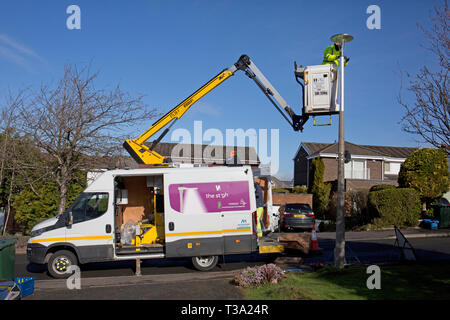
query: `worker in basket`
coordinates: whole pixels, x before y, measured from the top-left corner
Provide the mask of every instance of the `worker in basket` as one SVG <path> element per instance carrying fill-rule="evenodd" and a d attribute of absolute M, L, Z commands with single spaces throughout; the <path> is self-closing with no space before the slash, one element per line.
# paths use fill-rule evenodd
<path fill-rule="evenodd" d="M 340 50 L 342 47 L 342 43 L 338 42 L 336 42 L 332 45 L 327 47 L 324 51 L 324 56 L 323 60 L 322 65 L 329 64 L 334 64 L 339 67 L 340 59 Z M 345 56 L 344 56 L 345 61 L 344 62 L 344 66 L 348 66 L 347 65 L 349 61 L 351 59 Z"/>

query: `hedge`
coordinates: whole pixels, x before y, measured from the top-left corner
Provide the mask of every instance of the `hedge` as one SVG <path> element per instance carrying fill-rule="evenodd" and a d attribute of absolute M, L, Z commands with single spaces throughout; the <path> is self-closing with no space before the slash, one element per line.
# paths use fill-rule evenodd
<path fill-rule="evenodd" d="M 306 186 L 296 186 L 292 188 L 292 192 L 294 193 L 303 194 L 307 194 L 308 192 L 308 190 Z"/>
<path fill-rule="evenodd" d="M 361 226 L 371 222 L 371 218 L 368 214 L 367 206 L 369 190 L 365 189 L 366 190 L 350 190 L 345 193 L 345 209 L 346 227 L 352 228 L 357 226 Z M 325 217 L 327 219 L 335 221 L 336 220 L 337 204 L 337 194 L 335 191 L 330 198 L 329 209 Z"/>
<path fill-rule="evenodd" d="M 440 197 L 449 190 L 449 177 L 447 153 L 443 149 L 423 148 L 414 152 L 402 163 L 398 177 L 398 182 L 400 187 L 409 188 L 413 188 L 419 192 L 422 200 L 422 211 L 427 211 L 427 203 L 430 203 L 434 199 Z"/>
<path fill-rule="evenodd" d="M 272 191 L 274 193 L 291 193 L 300 194 L 304 194 L 308 193 L 307 191 L 307 187 L 301 186 L 295 186 L 297 187 L 287 188 L 273 188 Z"/>
<path fill-rule="evenodd" d="M 388 188 L 388 189 L 370 192 L 368 198 L 368 210 L 373 224 L 377 227 L 390 227 L 394 225 L 401 227 L 416 226 L 420 217 L 421 207 L 420 195 L 417 191 L 411 188 Z"/>
<path fill-rule="evenodd" d="M 396 187 L 397 186 L 386 184 L 381 184 L 379 185 L 375 185 L 370 188 L 370 192 L 375 191 L 377 191 L 389 189 L 395 189 Z"/>
<path fill-rule="evenodd" d="M 290 190 L 285 188 L 273 188 L 272 191 L 274 193 L 290 193 Z"/>

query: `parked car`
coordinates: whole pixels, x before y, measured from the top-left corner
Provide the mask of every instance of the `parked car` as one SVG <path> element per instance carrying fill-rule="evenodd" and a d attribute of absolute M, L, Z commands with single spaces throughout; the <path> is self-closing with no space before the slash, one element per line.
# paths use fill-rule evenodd
<path fill-rule="evenodd" d="M 314 213 L 309 204 L 299 203 L 286 203 L 284 207 L 281 210 L 282 214 L 280 216 L 280 230 L 283 231 L 292 230 L 296 229 L 311 230 L 315 222 L 315 218 Z"/>

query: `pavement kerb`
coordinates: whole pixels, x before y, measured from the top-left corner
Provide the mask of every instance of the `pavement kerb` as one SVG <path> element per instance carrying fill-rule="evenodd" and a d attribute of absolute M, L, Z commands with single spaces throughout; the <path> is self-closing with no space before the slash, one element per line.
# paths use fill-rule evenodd
<path fill-rule="evenodd" d="M 418 233 L 416 234 L 412 233 L 413 234 L 404 233 L 404 235 L 407 239 L 418 238 L 433 238 L 446 237 L 450 237 L 450 230 L 449 232 L 429 233 Z M 375 236 L 353 237 L 346 237 L 346 241 L 363 241 L 386 240 L 395 240 L 397 236 L 393 235 L 388 235 L 390 236 Z M 335 237 L 330 237 L 324 236 L 317 232 L 317 236 L 318 240 L 335 240 Z M 346 236 L 347 235 L 351 232 L 346 232 Z M 351 233 L 352 235 L 356 233 Z"/>
<path fill-rule="evenodd" d="M 131 276 L 109 277 L 81 278 L 81 288 L 107 287 L 112 287 L 136 285 L 151 284 L 190 281 L 206 281 L 222 279 L 232 279 L 238 271 L 234 270 L 235 271 L 213 272 L 209 272 L 205 273 L 201 272 L 189 273 L 153 275 Z M 67 289 L 67 279 L 54 279 L 52 280 L 36 280 L 34 286 L 36 290 L 61 289 Z"/>

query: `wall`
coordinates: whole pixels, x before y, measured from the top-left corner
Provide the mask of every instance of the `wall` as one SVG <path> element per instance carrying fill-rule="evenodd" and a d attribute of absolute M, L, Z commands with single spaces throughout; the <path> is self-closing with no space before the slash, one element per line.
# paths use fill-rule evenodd
<path fill-rule="evenodd" d="M 321 158 L 324 162 L 325 166 L 324 175 L 324 182 L 328 182 L 333 181 L 337 179 L 337 173 L 338 161 L 334 158 Z M 383 176 L 382 177 L 382 172 L 383 168 L 381 160 L 366 160 L 366 165 L 370 172 L 370 180 L 382 180 Z"/>
<path fill-rule="evenodd" d="M 345 183 L 346 191 L 352 190 L 365 189 L 369 189 L 373 186 L 382 184 L 397 185 L 397 182 L 392 180 L 368 180 L 350 179 L 346 179 Z"/>
<path fill-rule="evenodd" d="M 338 162 L 336 158 L 322 158 L 323 161 L 325 166 L 324 175 L 324 182 L 328 182 L 336 180 L 337 178 Z"/>
<path fill-rule="evenodd" d="M 367 167 L 370 171 L 370 179 L 373 180 L 382 180 L 383 176 L 382 175 L 382 169 L 383 171 L 382 164 L 383 164 L 381 160 L 372 160 L 368 159 L 367 161 L 366 159 L 366 165 Z"/>
<path fill-rule="evenodd" d="M 294 160 L 294 186 L 306 186 L 307 184 L 307 180 L 308 170 L 307 172 L 308 162 L 307 157 L 308 155 L 304 149 L 300 147 L 300 149 Z"/>

